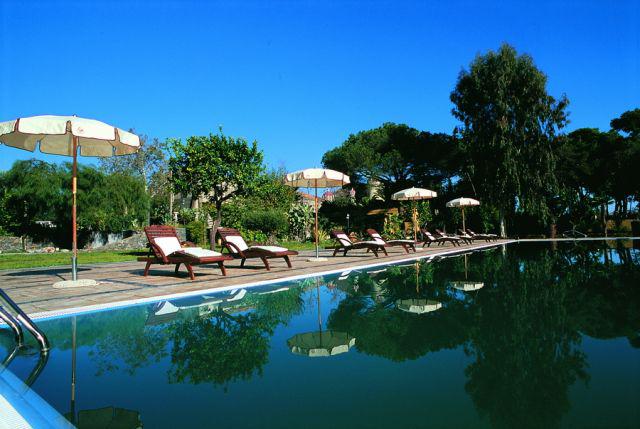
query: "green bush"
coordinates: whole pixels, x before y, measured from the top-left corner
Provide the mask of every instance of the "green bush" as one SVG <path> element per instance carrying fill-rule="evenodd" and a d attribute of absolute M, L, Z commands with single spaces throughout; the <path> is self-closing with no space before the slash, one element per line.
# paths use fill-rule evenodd
<path fill-rule="evenodd" d="M 285 234 L 288 229 L 288 220 L 286 215 L 280 211 L 275 209 L 271 209 L 267 210 L 246 212 L 243 217 L 243 225 L 246 230 L 260 231 L 268 235 L 272 235 L 281 236 Z"/>
<path fill-rule="evenodd" d="M 186 225 L 187 239 L 193 242 L 198 245 L 202 246 L 207 244 L 206 223 L 199 220 L 195 220 L 190 222 Z"/>

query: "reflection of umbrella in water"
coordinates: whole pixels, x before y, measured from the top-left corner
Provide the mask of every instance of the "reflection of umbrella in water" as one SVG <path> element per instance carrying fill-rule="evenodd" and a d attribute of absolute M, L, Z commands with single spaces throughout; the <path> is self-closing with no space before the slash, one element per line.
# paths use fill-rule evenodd
<path fill-rule="evenodd" d="M 124 409 L 111 406 L 97 409 L 84 410 L 78 411 L 77 426 L 78 429 L 104 429 L 108 428 L 129 429 L 141 429 L 143 425 L 138 411 Z"/>
<path fill-rule="evenodd" d="M 438 301 L 420 298 L 415 298 L 413 299 L 400 299 L 396 301 L 396 307 L 400 310 L 416 314 L 422 314 L 432 312 L 437 310 L 441 308 L 442 304 Z"/>
<path fill-rule="evenodd" d="M 318 316 L 318 331 L 297 334 L 287 340 L 287 344 L 293 354 L 311 357 L 324 357 L 333 356 L 347 352 L 355 345 L 356 339 L 347 333 L 343 332 L 329 330 L 323 331 L 320 307 L 320 291 L 318 279 L 316 284 L 317 294 Z"/>
<path fill-rule="evenodd" d="M 395 301 L 396 308 L 402 311 L 418 314 L 423 314 L 435 311 L 442 307 L 442 303 L 424 298 L 409 298 L 407 299 L 399 299 Z M 420 261 L 414 262 L 415 271 L 416 293 L 419 293 L 420 289 L 419 281 Z"/>
<path fill-rule="evenodd" d="M 465 253 L 463 256 L 464 258 L 465 280 L 463 281 L 453 281 L 449 284 L 454 288 L 461 291 L 468 292 L 475 291 L 480 289 L 485 286 L 483 282 L 471 281 L 468 280 L 468 254 Z"/>

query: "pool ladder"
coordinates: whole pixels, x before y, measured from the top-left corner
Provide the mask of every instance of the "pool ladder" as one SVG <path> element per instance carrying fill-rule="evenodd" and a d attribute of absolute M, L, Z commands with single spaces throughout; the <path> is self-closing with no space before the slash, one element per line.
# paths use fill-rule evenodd
<path fill-rule="evenodd" d="M 17 347 L 24 345 L 24 336 L 22 326 L 34 336 L 40 347 L 41 354 L 47 354 L 50 348 L 49 342 L 45 334 L 39 328 L 19 306 L 0 288 L 0 298 L 15 313 L 15 316 L 11 313 L 0 303 L 0 317 L 13 331 Z"/>

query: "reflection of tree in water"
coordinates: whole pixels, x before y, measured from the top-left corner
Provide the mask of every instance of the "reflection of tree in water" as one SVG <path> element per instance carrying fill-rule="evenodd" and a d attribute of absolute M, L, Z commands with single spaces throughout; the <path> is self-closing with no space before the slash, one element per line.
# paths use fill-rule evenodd
<path fill-rule="evenodd" d="M 463 258 L 452 258 L 430 265 L 433 270 L 421 284 L 420 295 L 443 301 L 443 308 L 427 315 L 414 315 L 396 311 L 391 304 L 396 296 L 405 297 L 416 291 L 410 268 L 389 269 L 382 276 L 353 278 L 340 287 L 350 293 L 331 314 L 329 320 L 329 328 L 346 330 L 358 338 L 357 347 L 360 351 L 398 361 L 419 358 L 430 352 L 462 346 L 474 360 L 466 369 L 467 380 L 466 389 L 481 414 L 486 416 L 494 427 L 557 427 L 570 407 L 568 389 L 578 380 L 588 380 L 586 359 L 580 349 L 582 333 L 598 338 L 626 338 L 637 348 L 640 329 L 640 299 L 638 253 L 627 248 L 610 250 L 606 259 L 600 246 L 588 245 L 582 246 L 558 246 L 558 251 L 551 251 L 548 245 L 511 248 L 505 255 L 497 251 L 469 256 L 468 278 L 484 282 L 485 287 L 479 291 L 460 295 L 447 288 L 447 282 L 458 280 L 464 273 Z M 355 292 L 352 283 L 359 285 Z"/>
<path fill-rule="evenodd" d="M 568 388 L 579 378 L 586 379 L 584 354 L 579 350 L 580 336 L 573 322 L 567 304 L 571 298 L 569 287 L 556 282 L 557 265 L 552 257 L 546 256 L 524 261 L 508 256 L 500 271 L 496 272 L 494 281 L 501 287 L 490 288 L 479 295 L 467 351 L 475 360 L 465 371 L 468 378 L 466 389 L 481 414 L 486 415 L 494 427 L 512 428 L 556 427 L 560 422 L 562 415 L 569 410 Z"/>
<path fill-rule="evenodd" d="M 239 380 L 248 380 L 256 373 L 261 375 L 261 369 L 268 359 L 269 340 L 279 319 L 266 315 L 253 312 L 231 315 L 219 310 L 206 319 L 194 319 L 177 322 L 171 326 L 171 335 L 173 342 L 171 353 L 172 365 L 169 376 L 170 382 L 179 382 L 188 381 L 195 384 L 206 382 L 217 384 L 224 384 Z"/>
<path fill-rule="evenodd" d="M 170 328 L 173 345 L 171 352 L 172 365 L 169 375 L 170 382 L 188 381 L 195 384 L 205 382 L 221 385 L 240 380 L 248 380 L 255 374 L 262 375 L 262 368 L 267 363 L 271 336 L 278 325 L 287 323 L 293 315 L 299 314 L 303 309 L 302 288 L 293 287 L 285 291 L 268 294 L 248 296 L 242 303 L 254 307 L 252 311 L 232 315 L 220 309 L 204 318 L 186 319 L 174 322 Z"/>

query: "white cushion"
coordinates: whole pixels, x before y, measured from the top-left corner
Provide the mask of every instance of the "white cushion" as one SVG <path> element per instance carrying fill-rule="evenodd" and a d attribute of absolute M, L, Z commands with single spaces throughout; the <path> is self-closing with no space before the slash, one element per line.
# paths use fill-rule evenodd
<path fill-rule="evenodd" d="M 375 233 L 371 234 L 371 238 L 372 237 L 374 242 L 381 245 L 385 245 L 386 243 L 382 238 L 379 233 Z"/>
<path fill-rule="evenodd" d="M 204 257 L 221 256 L 222 254 L 218 252 L 207 249 L 205 249 L 198 247 L 186 247 L 181 250 L 181 253 L 188 254 L 188 255 L 200 258 L 200 257 Z"/>
<path fill-rule="evenodd" d="M 240 251 L 244 251 L 248 249 L 248 246 L 242 237 L 238 235 L 234 235 L 230 236 L 227 236 L 225 239 L 226 241 L 235 245 L 239 250 Z M 233 253 L 238 251 L 238 250 L 232 246 L 231 245 Z"/>
<path fill-rule="evenodd" d="M 182 249 L 182 247 L 179 241 L 176 237 L 159 237 L 154 239 L 155 244 L 161 249 L 165 256 L 169 256 L 173 253 Z"/>
<path fill-rule="evenodd" d="M 383 243 L 380 243 L 376 241 L 371 241 L 372 240 L 368 241 L 362 241 L 357 243 L 364 243 L 376 245 L 384 245 L 384 241 Z"/>
<path fill-rule="evenodd" d="M 404 239 L 398 239 L 394 240 L 391 240 L 392 242 L 397 243 L 416 244 L 414 240 Z"/>
<path fill-rule="evenodd" d="M 346 234 L 342 233 L 337 233 L 336 236 L 342 245 L 347 247 L 352 245 L 352 243 L 351 241 Z"/>
<path fill-rule="evenodd" d="M 250 249 L 259 249 L 273 252 L 277 252 L 288 251 L 288 249 L 282 247 L 274 246 L 251 246 Z"/>

